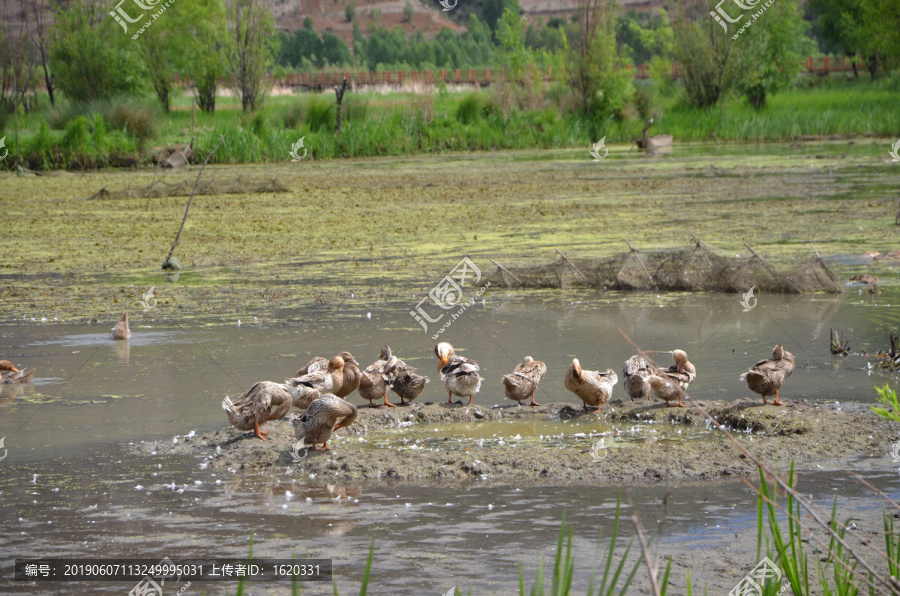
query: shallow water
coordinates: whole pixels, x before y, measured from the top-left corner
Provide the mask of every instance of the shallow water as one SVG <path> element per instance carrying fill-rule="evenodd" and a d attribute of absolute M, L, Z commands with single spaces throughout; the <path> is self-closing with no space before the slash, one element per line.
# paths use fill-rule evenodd
<path fill-rule="evenodd" d="M 276 479 L 263 475 L 224 472 L 217 475 L 176 457 L 113 459 L 100 452 L 89 456 L 63 456 L 31 465 L 15 466 L 0 478 L 0 495 L 4 503 L 4 551 L 20 557 L 55 556 L 181 558 L 246 556 L 252 534 L 254 556 L 264 558 L 314 557 L 334 559 L 336 583 L 344 594 L 357 591 L 371 540 L 376 541 L 372 581 L 377 593 L 445 593 L 451 586 L 473 587 L 475 593 L 514 594 L 520 563 L 530 583 L 541 560 L 550 569 L 561 519 L 573 524 L 573 546 L 576 557 L 575 593 L 583 592 L 591 573 L 602 566 L 596 553 L 599 536 L 610 537 L 617 499 L 621 497 L 627 520 L 633 504 L 647 530 L 659 532 L 658 552 L 676 559 L 674 574 L 683 579 L 684 566 L 703 576 L 696 566 L 704 553 L 718 559 L 726 555 L 740 562 L 722 581 L 733 586 L 755 559 L 755 540 L 737 540 L 736 536 L 755 536 L 755 496 L 742 482 L 701 486 L 609 487 L 525 487 L 480 485 L 462 489 L 398 487 L 335 486 L 320 478 Z M 817 495 L 818 505 L 828 512 L 836 492 L 840 520 L 880 506 L 861 486 L 840 473 L 800 474 L 800 491 Z M 900 480 L 895 472 L 870 470 L 863 477 L 895 498 L 900 494 Z M 11 561 L 3 560 L 0 593 L 52 593 L 7 580 Z M 131 587 L 120 582 L 93 583 L 89 593 L 123 593 Z M 285 584 L 253 583 L 250 594 L 286 594 Z M 189 593 L 223 594 L 227 585 L 211 582 Z M 329 585 L 307 584 L 305 594 L 331 594 Z M 619 553 L 633 533 L 630 523 L 623 520 Z M 68 594 L 67 584 L 54 584 Z"/>
<path fill-rule="evenodd" d="M 12 464 L 56 455 L 56 445 L 65 444 L 70 454 L 108 444 L 215 429 L 226 422 L 218 404 L 225 395 L 236 396 L 259 380 L 283 381 L 314 355 L 332 355 L 346 348 L 365 366 L 376 359 L 382 343 L 389 343 L 396 354 L 431 378 L 420 401 L 445 401 L 432 350 L 435 343 L 408 314 L 409 306 L 395 301 L 364 311 L 324 307 L 284 313 L 287 325 L 271 327 L 254 324 L 253 316 L 242 317 L 240 325 L 205 322 L 165 327 L 133 325 L 134 338 L 126 342 L 107 341 L 107 327 L 52 324 L 0 328 L 4 356 L 23 366 L 38 367 L 33 388 L 5 388 L 0 395 L 0 436 L 5 436 Z M 527 354 L 547 362 L 549 370 L 537 393 L 537 401 L 580 403 L 561 384 L 572 357 L 578 357 L 585 368 L 621 370 L 622 362 L 635 352 L 628 340 L 653 353 L 660 364 L 670 365 L 672 348 L 685 349 L 699 373 L 689 392 L 696 399 L 735 399 L 751 395 L 738 376 L 756 361 L 770 355 L 773 344 L 780 342 L 795 355 L 798 367 L 781 392 L 784 397 L 875 402 L 874 386 L 893 381 L 890 377 L 868 369 L 862 357 L 833 358 L 828 351 L 830 326 L 843 331 L 853 350 L 886 348 L 900 294 L 891 287 L 876 298 L 859 294 L 800 296 L 761 295 L 755 309 L 743 313 L 737 294 L 624 294 L 592 291 L 568 292 L 539 291 L 519 293 L 492 291 L 464 313 L 439 338 L 453 342 L 461 354 L 479 361 L 484 382 L 474 401 L 484 405 L 508 405 L 500 380 Z M 614 396 L 626 399 L 620 380 Z"/>

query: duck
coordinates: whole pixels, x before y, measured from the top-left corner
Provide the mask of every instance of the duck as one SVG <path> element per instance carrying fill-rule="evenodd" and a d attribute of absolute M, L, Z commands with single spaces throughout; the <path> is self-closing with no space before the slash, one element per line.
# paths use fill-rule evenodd
<path fill-rule="evenodd" d="M 388 388 L 394 380 L 395 376 L 398 359 L 392 355 L 386 360 L 382 358 L 366 368 L 362 375 L 359 387 L 359 392 L 361 397 L 369 401 L 372 408 L 377 407 L 374 402 L 379 399 L 383 399 L 384 405 L 388 407 L 396 407 L 395 404 L 390 403 L 387 398 L 387 394 Z M 384 356 L 384 349 L 381 354 Z"/>
<path fill-rule="evenodd" d="M 599 412 L 601 405 L 608 402 L 612 394 L 613 388 L 618 383 L 618 377 L 612 369 L 602 372 L 582 369 L 579 358 L 573 358 L 572 362 L 567 371 L 564 381 L 564 387 L 575 394 L 583 401 L 583 408 L 586 412 L 589 406 L 596 406 Z"/>
<path fill-rule="evenodd" d="M 7 384 L 30 383 L 36 369 L 34 368 L 25 371 L 18 369 L 9 360 L 2 360 L 0 363 L 0 384 Z"/>
<path fill-rule="evenodd" d="M 434 350 L 439 361 L 437 367 L 440 374 L 442 383 L 448 391 L 448 403 L 452 403 L 452 394 L 462 397 L 469 396 L 469 405 L 472 404 L 474 394 L 478 393 L 483 379 L 478 373 L 480 366 L 473 360 L 456 355 L 453 346 L 447 342 L 438 343 Z"/>
<path fill-rule="evenodd" d="M 750 390 L 763 396 L 764 405 L 768 405 L 767 396 L 774 395 L 775 399 L 772 405 L 778 406 L 785 405 L 779 399 L 779 391 L 785 381 L 792 373 L 795 367 L 795 360 L 793 354 L 784 349 L 782 345 L 778 344 L 773 349 L 773 358 L 762 360 L 753 365 L 748 372 L 742 374 L 740 379 L 746 381 Z"/>
<path fill-rule="evenodd" d="M 535 393 L 542 378 L 546 373 L 547 367 L 544 362 L 535 360 L 530 356 L 525 356 L 523 362 L 517 365 L 513 372 L 504 376 L 502 380 L 506 395 L 510 399 L 516 401 L 520 407 L 523 400 L 531 396 L 531 406 L 537 406 L 542 405 L 535 401 Z"/>
<path fill-rule="evenodd" d="M 335 389 L 333 393 L 339 397 L 346 398 L 359 388 L 362 376 L 362 372 L 360 371 L 359 364 L 349 352 L 344 351 L 338 355 L 344 362 L 342 381 Z"/>
<path fill-rule="evenodd" d="M 666 369 L 651 374 L 648 380 L 655 396 L 665 401 L 669 407 L 685 407 L 681 400 L 684 393 L 696 377 L 696 369 L 693 364 L 689 362 L 685 351 L 677 349 L 672 352 L 675 364 Z M 677 404 L 669 403 L 675 400 L 679 400 Z"/>
<path fill-rule="evenodd" d="M 124 312 L 121 316 L 120 320 L 116 324 L 111 330 L 109 334 L 109 339 L 116 340 L 126 340 L 131 338 L 131 332 L 129 328 L 127 312 Z"/>
<path fill-rule="evenodd" d="M 637 398 L 641 398 L 645 397 L 652 401 L 649 377 L 658 371 L 643 355 L 634 355 L 625 362 L 623 366 L 623 386 L 630 397 L 632 402 Z"/>
<path fill-rule="evenodd" d="M 344 359 L 339 356 L 335 356 L 329 361 L 326 369 L 318 369 L 303 376 L 287 379 L 282 386 L 292 397 L 293 405 L 301 409 L 305 409 L 323 393 L 333 393 L 343 382 Z"/>
<path fill-rule="evenodd" d="M 294 430 L 297 440 L 303 440 L 305 444 L 311 444 L 314 451 L 331 450 L 327 443 L 333 432 L 340 428 L 349 426 L 355 422 L 359 411 L 355 405 L 331 393 L 324 393 L 313 402 L 302 416 L 291 416 L 290 423 Z M 323 450 L 316 447 L 317 443 L 323 443 Z"/>
<path fill-rule="evenodd" d="M 418 369 L 409 365 L 403 361 L 398 359 L 396 365 L 394 377 L 389 389 L 400 397 L 401 401 L 401 405 L 405 405 L 416 399 L 423 392 L 425 385 L 431 380 L 426 376 L 420 375 L 416 373 Z M 392 357 L 392 351 L 389 345 L 383 345 L 380 356 L 381 360 L 386 361 Z"/>
<path fill-rule="evenodd" d="M 295 373 L 294 377 L 301 377 L 314 372 L 327 369 L 329 361 L 323 357 L 319 356 L 316 356 L 309 361 L 306 365 Z"/>
<path fill-rule="evenodd" d="M 227 397 L 222 401 L 222 408 L 226 413 L 231 424 L 239 430 L 254 430 L 254 434 L 262 440 L 268 440 L 267 431 L 260 431 L 260 426 L 271 420 L 283 417 L 287 414 L 292 404 L 292 398 L 282 385 L 268 381 L 262 381 L 255 384 L 246 392 L 233 401 Z M 274 413 L 270 410 L 274 407 Z"/>

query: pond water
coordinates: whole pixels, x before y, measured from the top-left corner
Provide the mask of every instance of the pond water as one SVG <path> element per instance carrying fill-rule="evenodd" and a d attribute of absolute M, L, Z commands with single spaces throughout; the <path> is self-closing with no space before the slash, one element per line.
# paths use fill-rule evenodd
<path fill-rule="evenodd" d="M 118 445 L 216 429 L 226 424 L 219 403 L 224 395 L 235 396 L 259 380 L 284 380 L 311 357 L 349 350 L 364 366 L 376 359 L 382 343 L 432 378 L 420 402 L 447 399 L 435 369 L 434 342 L 408 314 L 418 300 L 412 297 L 358 309 L 324 306 L 281 313 L 285 325 L 261 326 L 248 314 L 239 325 L 210 320 L 134 327 L 130 342 L 107 342 L 108 326 L 47 324 L 0 327 L 3 356 L 38 369 L 33 386 L 4 388 L 0 396 L 0 432 L 9 456 L 0 463 L 0 545 L 15 556 L 244 556 L 253 533 L 255 557 L 315 556 L 335 559 L 336 580 L 343 594 L 357 590 L 370 541 L 375 537 L 377 593 L 445 593 L 451 586 L 472 587 L 475 593 L 513 593 L 520 563 L 532 579 L 540 558 L 550 566 L 562 515 L 575 524 L 576 582 L 582 592 L 597 564 L 597 538 L 609 535 L 619 487 L 515 487 L 479 483 L 463 488 L 333 486 L 323 479 L 271 477 L 240 472 L 214 474 L 194 462 L 172 457 L 140 458 L 124 455 Z M 538 401 L 578 403 L 561 385 L 568 364 L 576 355 L 586 367 L 619 370 L 633 350 L 630 340 L 668 366 L 672 348 L 686 349 L 699 374 L 689 393 L 696 399 L 729 400 L 751 396 L 738 375 L 780 343 L 795 354 L 798 368 L 785 385 L 781 397 L 874 403 L 874 387 L 894 380 L 869 369 L 862 357 L 833 358 L 828 351 L 830 326 L 843 331 L 853 350 L 887 348 L 887 333 L 894 328 L 900 293 L 890 284 L 883 293 L 799 296 L 761 295 L 754 310 L 743 312 L 739 295 L 647 294 L 588 291 L 490 291 L 440 336 L 480 363 L 485 381 L 476 403 L 507 406 L 500 381 L 527 353 L 548 363 L 549 371 L 538 392 Z M 755 559 L 755 497 L 742 482 L 701 486 L 632 487 L 625 492 L 650 530 L 660 530 L 661 553 L 729 551 L 740 564 L 723 584 L 734 585 Z M 596 423 L 515 422 L 418 428 L 414 434 L 373 432 L 372 444 L 429 448 L 448 435 L 460 446 L 469 441 L 583 440 L 586 446 L 610 429 Z M 836 489 L 848 515 L 877 505 L 858 483 L 832 473 L 804 474 L 802 487 L 827 508 Z M 885 458 L 863 471 L 868 480 L 898 498 L 900 480 Z M 24 587 L 4 578 L 0 593 L 43 593 L 44 587 Z M 251 594 L 287 594 L 285 586 L 252 584 Z M 120 582 L 91 586 L 92 593 L 122 593 Z M 191 593 L 224 594 L 222 585 L 206 584 Z M 332 593 L 329 585 L 306 586 L 307 594 Z M 641 442 L 652 434 L 645 430 L 624 441 Z M 6 578 L 12 561 L 4 559 L 2 573 Z M 633 536 L 630 524 L 623 522 L 623 535 Z M 620 382 L 615 396 L 626 398 Z"/>

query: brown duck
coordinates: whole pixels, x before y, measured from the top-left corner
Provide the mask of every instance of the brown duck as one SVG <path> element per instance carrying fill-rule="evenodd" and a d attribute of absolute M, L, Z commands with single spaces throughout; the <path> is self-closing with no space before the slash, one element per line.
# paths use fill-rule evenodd
<path fill-rule="evenodd" d="M 469 397 L 469 406 L 473 400 L 473 395 L 479 391 L 482 379 L 478 373 L 480 369 L 478 363 L 473 360 L 459 356 L 455 352 L 454 348 L 449 342 L 441 342 L 435 346 L 435 354 L 439 361 L 436 369 L 440 371 L 441 381 L 448 390 L 448 403 L 452 403 L 452 396 Z"/>
<path fill-rule="evenodd" d="M 513 372 L 504 376 L 502 380 L 506 395 L 509 399 L 517 401 L 519 405 L 530 396 L 532 401 L 529 405 L 535 406 L 542 405 L 535 401 L 535 393 L 542 378 L 546 373 L 547 367 L 544 362 L 535 360 L 530 356 L 526 356 L 521 364 L 516 366 Z"/>
<path fill-rule="evenodd" d="M 335 388 L 334 394 L 342 398 L 346 398 L 359 388 L 362 376 L 362 373 L 359 368 L 359 364 L 349 352 L 344 351 L 338 355 L 344 362 L 343 374 L 341 384 Z"/>
<path fill-rule="evenodd" d="M 385 352 L 382 348 L 382 358 L 366 368 L 362 375 L 361 381 L 359 387 L 360 396 L 370 402 L 370 407 L 377 407 L 374 402 L 383 399 L 383 405 L 390 407 L 397 407 L 388 401 L 386 394 L 390 385 L 395 379 L 396 370 L 398 359 L 393 356 L 389 356 L 387 360 L 383 359 Z"/>
<path fill-rule="evenodd" d="M 324 393 L 310 405 L 302 416 L 292 416 L 290 422 L 298 440 L 303 440 L 305 444 L 312 445 L 313 450 L 320 451 L 316 446 L 319 442 L 323 444 L 323 450 L 329 450 L 333 448 L 327 446 L 327 442 L 331 437 L 332 433 L 340 428 L 349 426 L 354 423 L 358 413 L 357 407 L 343 399 L 329 393 Z"/>
<path fill-rule="evenodd" d="M 686 352 L 682 350 L 673 350 L 673 357 L 675 364 L 666 369 L 656 371 L 648 377 L 648 381 L 653 390 L 654 395 L 658 398 L 665 401 L 669 407 L 685 407 L 681 400 L 684 393 L 696 377 L 696 368 L 688 360 Z M 669 403 L 677 399 L 678 404 Z"/>
<path fill-rule="evenodd" d="M 633 402 L 637 398 L 646 398 L 652 401 L 649 377 L 659 371 L 646 358 L 641 355 L 634 355 L 625 362 L 623 366 L 623 386 Z"/>
<path fill-rule="evenodd" d="M 389 386 L 390 390 L 397 394 L 401 399 L 401 405 L 405 405 L 414 400 L 423 392 L 425 385 L 430 381 L 427 376 L 416 374 L 417 369 L 398 359 L 396 365 L 393 382 Z M 382 345 L 380 359 L 387 362 L 392 356 L 392 349 L 387 345 Z"/>
<path fill-rule="evenodd" d="M 36 369 L 34 368 L 23 371 L 16 368 L 10 361 L 2 360 L 0 363 L 0 384 L 7 384 L 30 383 Z"/>
<path fill-rule="evenodd" d="M 109 334 L 109 339 L 116 340 L 126 340 L 131 338 L 131 332 L 129 328 L 128 317 L 127 312 L 124 312 L 121 316 L 120 320 L 116 324 L 111 330 Z"/>
<path fill-rule="evenodd" d="M 327 369 L 317 369 L 305 375 L 286 380 L 283 386 L 291 395 L 294 406 L 303 409 L 307 408 L 310 404 L 322 394 L 331 393 L 343 384 L 344 366 L 344 360 L 339 356 L 335 356 L 328 363 Z"/>
<path fill-rule="evenodd" d="M 576 394 L 583 402 L 583 408 L 586 412 L 589 406 L 596 406 L 599 410 L 601 405 L 607 403 L 611 397 L 613 388 L 618 381 L 616 373 L 610 369 L 605 372 L 583 370 L 578 359 L 574 358 L 565 376 L 564 385 L 568 390 Z"/>
<path fill-rule="evenodd" d="M 268 421 L 285 416 L 288 412 L 292 404 L 292 398 L 282 385 L 264 380 L 255 384 L 246 392 L 232 402 L 227 396 L 222 403 L 222 407 L 232 425 L 240 430 L 254 430 L 255 435 L 263 440 L 267 440 L 267 431 L 261 431 L 259 427 Z M 275 410 L 271 411 L 274 406 Z"/>
<path fill-rule="evenodd" d="M 766 396 L 774 395 L 776 400 L 771 404 L 776 406 L 785 405 L 779 399 L 779 391 L 788 376 L 792 375 L 795 365 L 794 356 L 779 344 L 773 348 L 773 358 L 763 360 L 757 363 L 747 372 L 741 375 L 741 380 L 746 380 L 749 388 L 763 397 L 764 405 L 768 404 Z"/>

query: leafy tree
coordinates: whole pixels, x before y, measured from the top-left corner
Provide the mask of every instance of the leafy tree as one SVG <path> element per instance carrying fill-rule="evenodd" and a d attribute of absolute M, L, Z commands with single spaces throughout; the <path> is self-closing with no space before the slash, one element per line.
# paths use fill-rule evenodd
<path fill-rule="evenodd" d="M 896 0 L 862 0 L 862 24 L 861 29 L 862 35 L 867 41 L 866 49 L 870 51 L 869 69 L 873 76 L 877 59 L 872 58 L 882 56 L 890 66 L 896 68 L 900 62 L 900 3 Z"/>
<path fill-rule="evenodd" d="M 403 11 L 403 22 L 411 23 L 414 15 L 414 8 L 410 0 L 406 0 L 406 2 Z"/>
<path fill-rule="evenodd" d="M 810 0 L 806 9 L 815 16 L 815 27 L 818 31 L 818 37 L 823 51 L 841 54 L 854 57 L 862 51 L 864 45 L 861 33 L 862 22 L 863 4 L 860 0 Z"/>
<path fill-rule="evenodd" d="M 595 121 L 617 114 L 633 94 L 632 73 L 625 68 L 616 46 L 615 27 L 615 17 L 618 7 L 616 0 L 579 0 L 578 13 L 579 30 L 570 52 L 570 66 L 571 84 L 584 113 L 592 115 Z"/>
<path fill-rule="evenodd" d="M 353 3 L 349 3 L 345 8 L 345 17 L 348 22 L 352 22 L 354 18 L 355 14 L 355 7 Z"/>
<path fill-rule="evenodd" d="M 687 98 L 695 107 L 702 108 L 713 106 L 730 91 L 735 87 L 741 76 L 739 59 L 740 44 L 732 43 L 729 32 L 723 31 L 720 25 L 707 15 L 703 13 L 694 18 L 689 17 L 682 5 L 678 5 L 678 11 L 673 29 L 674 35 L 674 53 L 681 70 L 682 80 Z M 714 9 L 713 0 L 707 0 L 710 11 Z"/>
<path fill-rule="evenodd" d="M 191 79 L 196 89 L 196 103 L 201 110 L 210 114 L 214 113 L 219 81 L 227 74 L 227 64 L 222 59 L 223 54 L 227 54 L 230 41 L 227 29 L 224 0 L 178 0 L 177 9 L 171 12 L 173 37 L 178 50 L 175 61 L 179 71 Z"/>
<path fill-rule="evenodd" d="M 108 16 L 108 4 L 100 0 L 73 0 L 64 11 L 60 11 L 52 28 L 52 40 L 50 46 L 51 63 L 60 91 L 73 101 L 80 102 L 109 98 L 117 95 L 134 93 L 142 87 L 146 77 L 143 66 L 136 53 L 137 48 L 131 36 L 135 34 L 135 25 L 129 25 L 129 30 L 123 31 L 118 23 Z"/>
<path fill-rule="evenodd" d="M 752 105 L 758 109 L 764 106 L 767 97 L 791 84 L 802 68 L 802 57 L 811 52 L 813 43 L 807 36 L 809 26 L 800 14 L 797 0 L 779 0 L 766 8 L 765 12 L 747 14 L 746 19 L 755 18 L 749 28 L 733 43 L 741 43 L 741 51 L 738 56 L 740 76 L 737 85 L 738 89 L 746 95 Z"/>
<path fill-rule="evenodd" d="M 170 113 L 170 95 L 174 82 L 174 65 L 177 58 L 178 50 L 175 46 L 171 30 L 167 25 L 172 25 L 173 19 L 160 19 L 153 22 L 153 26 L 146 30 L 137 42 L 138 53 L 149 76 L 151 85 L 161 104 L 165 113 Z"/>
<path fill-rule="evenodd" d="M 338 65 L 350 64 L 352 58 L 349 48 L 341 38 L 331 32 L 325 31 L 322 36 L 322 58 L 325 64 Z"/>
<path fill-rule="evenodd" d="M 520 9 L 518 0 L 484 0 L 482 11 L 482 18 L 493 33 L 496 33 L 499 20 L 506 9 L 510 10 L 519 15 Z"/>
<path fill-rule="evenodd" d="M 0 55 L 0 128 L 8 115 L 16 112 L 20 104 L 26 105 L 25 94 L 36 83 L 35 68 L 28 55 L 30 48 L 20 40 L 24 27 L 24 23 L 17 23 L 13 16 L 14 4 L 8 3 L 0 7 Z"/>
<path fill-rule="evenodd" d="M 54 13 L 54 9 L 52 9 L 49 0 L 21 0 L 22 7 L 25 18 L 25 24 L 31 43 L 37 51 L 43 73 L 44 83 L 48 93 L 50 104 L 55 106 L 55 81 L 51 75 L 49 63 L 50 57 L 50 26 Z"/>
<path fill-rule="evenodd" d="M 630 55 L 633 65 L 648 64 L 654 56 L 669 58 L 672 50 L 672 32 L 665 9 L 652 16 L 645 12 L 638 12 L 632 9 L 617 18 L 616 30 L 617 40 L 624 52 Z"/>
<path fill-rule="evenodd" d="M 270 8 L 264 4 L 264 0 L 228 0 L 227 14 L 228 28 L 232 41 L 229 48 L 228 62 L 231 70 L 235 89 L 241 96 L 243 112 L 254 112 L 261 104 L 267 91 L 268 73 L 273 64 L 278 51 L 278 39 L 275 35 L 275 23 Z"/>

